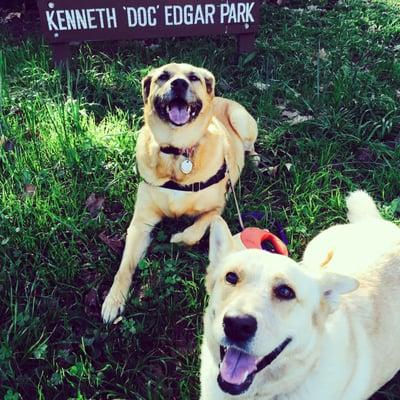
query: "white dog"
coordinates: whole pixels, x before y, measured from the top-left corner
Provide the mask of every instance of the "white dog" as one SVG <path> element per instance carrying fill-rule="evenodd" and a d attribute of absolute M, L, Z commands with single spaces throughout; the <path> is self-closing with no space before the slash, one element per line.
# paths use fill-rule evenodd
<path fill-rule="evenodd" d="M 347 200 L 349 224 L 334 226 L 318 235 L 307 247 L 301 266 L 287 257 L 260 250 L 242 250 L 237 244 L 224 221 L 219 217 L 212 225 L 210 236 L 210 263 L 207 276 L 207 287 L 210 297 L 204 320 L 204 335 L 201 358 L 201 400 L 245 399 L 250 400 L 365 400 L 395 375 L 400 366 L 400 230 L 396 225 L 381 218 L 373 201 L 365 192 L 358 191 L 351 194 Z"/>

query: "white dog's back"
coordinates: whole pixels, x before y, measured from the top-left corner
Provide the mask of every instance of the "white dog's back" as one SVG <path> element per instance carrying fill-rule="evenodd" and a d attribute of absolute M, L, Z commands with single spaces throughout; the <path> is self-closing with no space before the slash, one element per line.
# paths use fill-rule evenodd
<path fill-rule="evenodd" d="M 322 232 L 313 239 L 306 248 L 303 258 L 303 265 L 308 268 L 326 268 L 331 271 L 351 275 L 358 275 L 367 270 L 372 265 L 384 254 L 391 251 L 396 243 L 400 242 L 400 229 L 394 224 L 382 218 L 373 200 L 365 191 L 355 191 L 349 195 L 346 201 L 348 209 L 348 217 L 350 224 L 336 225 Z"/>

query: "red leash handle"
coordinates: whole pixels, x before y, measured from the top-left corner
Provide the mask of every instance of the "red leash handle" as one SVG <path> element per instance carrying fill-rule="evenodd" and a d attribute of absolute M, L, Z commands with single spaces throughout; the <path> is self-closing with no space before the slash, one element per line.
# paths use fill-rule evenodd
<path fill-rule="evenodd" d="M 267 230 L 263 230 L 258 228 L 245 228 L 240 234 L 240 238 L 244 246 L 249 249 L 257 249 L 264 250 L 263 243 L 267 242 L 273 246 L 275 253 L 285 256 L 289 256 L 288 250 L 285 244 L 278 237 Z"/>

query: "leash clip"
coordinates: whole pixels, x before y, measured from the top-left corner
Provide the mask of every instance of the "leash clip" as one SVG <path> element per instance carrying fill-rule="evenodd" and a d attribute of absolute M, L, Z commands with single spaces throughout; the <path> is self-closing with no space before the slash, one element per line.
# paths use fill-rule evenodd
<path fill-rule="evenodd" d="M 279 254 L 285 256 L 289 256 L 288 250 L 284 242 L 275 235 L 266 229 L 264 230 L 257 228 L 252 227 L 250 228 L 245 228 L 240 234 L 240 238 L 244 246 L 249 249 L 258 249 L 268 251 L 272 253 Z"/>

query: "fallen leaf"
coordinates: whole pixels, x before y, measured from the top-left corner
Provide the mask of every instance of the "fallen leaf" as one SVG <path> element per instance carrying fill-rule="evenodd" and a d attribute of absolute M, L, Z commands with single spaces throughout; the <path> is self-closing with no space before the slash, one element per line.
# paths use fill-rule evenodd
<path fill-rule="evenodd" d="M 4 19 L 5 23 L 6 23 L 10 21 L 15 18 L 21 19 L 21 14 L 22 16 L 21 12 L 12 12 L 8 14 Z"/>
<path fill-rule="evenodd" d="M 110 202 L 106 201 L 104 205 L 104 213 L 108 219 L 109 219 L 113 221 L 120 219 L 124 214 L 124 208 L 121 202 Z"/>
<path fill-rule="evenodd" d="M 28 140 L 32 140 L 34 138 L 38 138 L 40 136 L 39 132 L 35 131 L 31 131 L 29 130 L 25 132 L 25 136 Z"/>
<path fill-rule="evenodd" d="M 31 184 L 26 184 L 24 188 L 25 193 L 29 196 L 33 196 L 35 194 L 36 190 L 36 186 Z"/>
<path fill-rule="evenodd" d="M 281 115 L 286 118 L 287 118 L 290 125 L 293 125 L 301 123 L 313 119 L 313 117 L 309 115 L 302 115 L 297 111 L 292 111 L 286 110 L 281 113 Z"/>
<path fill-rule="evenodd" d="M 88 210 L 92 218 L 96 218 L 99 214 L 103 207 L 105 199 L 103 196 L 98 196 L 97 197 L 95 193 L 92 193 L 88 198 L 85 203 Z"/>
<path fill-rule="evenodd" d="M 259 90 L 262 91 L 266 91 L 268 89 L 269 85 L 265 83 L 261 82 L 257 82 L 253 83 L 253 86 Z"/>
<path fill-rule="evenodd" d="M 327 11 L 315 5 L 309 5 L 311 6 L 307 6 L 306 9 L 307 11 L 314 12 L 318 11 L 322 12 L 326 12 Z"/>
<path fill-rule="evenodd" d="M 22 117 L 24 116 L 24 112 L 20 107 L 16 106 L 12 106 L 9 112 L 10 115 L 13 115 Z"/>
<path fill-rule="evenodd" d="M 4 149 L 8 152 L 10 152 L 14 150 L 15 146 L 13 142 L 9 140 L 6 140 L 4 143 Z"/>
<path fill-rule="evenodd" d="M 396 147 L 400 146 L 400 133 L 396 134 L 395 134 L 387 136 L 382 142 L 383 143 L 389 147 L 393 149 L 398 148 Z"/>
<path fill-rule="evenodd" d="M 98 279 L 101 275 L 101 273 L 97 270 L 89 270 L 85 268 L 83 268 L 81 272 L 79 277 L 83 282 L 86 285 L 88 285 L 92 283 Z"/>
<path fill-rule="evenodd" d="M 153 51 L 158 50 L 161 46 L 162 45 L 158 44 L 153 43 L 149 45 L 148 48 Z"/>
<path fill-rule="evenodd" d="M 265 217 L 265 213 L 261 211 L 250 211 L 242 213 L 242 219 L 245 221 L 249 221 L 253 222 L 254 220 L 256 221 L 260 221 Z"/>
<path fill-rule="evenodd" d="M 323 60 L 327 60 L 328 59 L 328 55 L 324 48 L 321 48 L 318 53 L 318 55 L 319 59 Z"/>
<path fill-rule="evenodd" d="M 293 166 L 294 165 L 290 163 L 286 163 L 285 165 L 286 169 L 290 172 L 290 171 Z"/>
<path fill-rule="evenodd" d="M 268 167 L 268 174 L 272 177 L 276 177 L 279 169 L 279 166 L 274 166 L 272 167 Z"/>
<path fill-rule="evenodd" d="M 97 291 L 94 289 L 90 289 L 88 293 L 87 292 L 84 299 L 85 313 L 89 315 L 98 315 L 100 312 L 100 310 L 97 298 Z"/>
<path fill-rule="evenodd" d="M 0 138 L 0 146 L 3 146 L 5 144 L 6 140 L 5 136 L 3 135 L 1 135 Z"/>
<path fill-rule="evenodd" d="M 298 116 L 299 114 L 300 116 L 299 112 L 295 111 L 294 112 L 286 110 L 285 110 L 280 114 L 284 117 L 289 118 L 287 119 L 292 119 Z"/>
<path fill-rule="evenodd" d="M 355 154 L 357 160 L 364 163 L 369 163 L 375 161 L 375 157 L 373 152 L 368 148 L 364 147 L 362 147 L 358 149 Z"/>
<path fill-rule="evenodd" d="M 109 236 L 107 235 L 105 231 L 104 231 L 99 234 L 99 236 L 100 240 L 104 243 L 111 249 L 115 252 L 121 254 L 124 248 L 124 242 L 120 236 L 119 235 Z"/>

